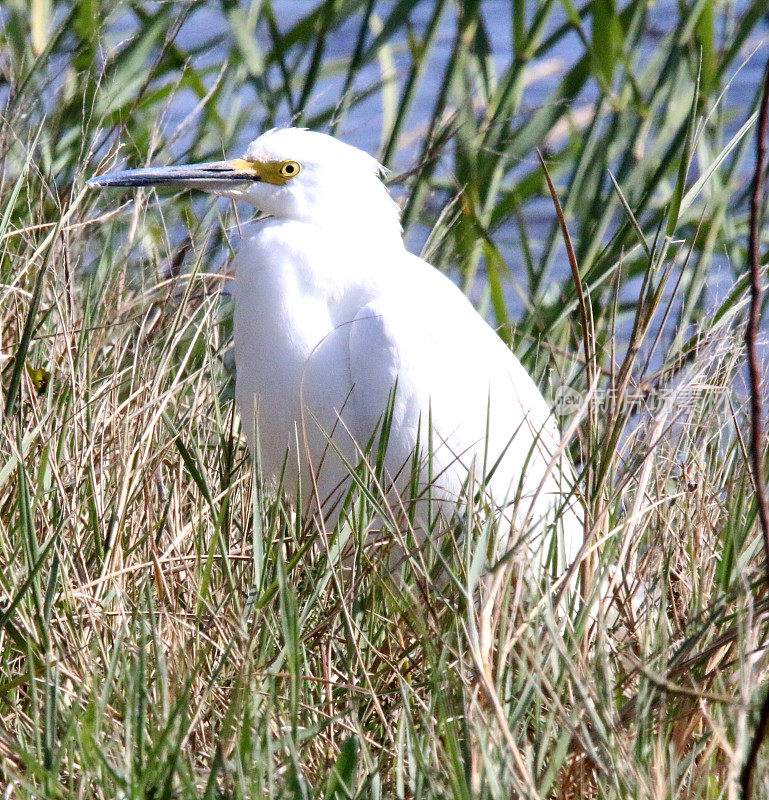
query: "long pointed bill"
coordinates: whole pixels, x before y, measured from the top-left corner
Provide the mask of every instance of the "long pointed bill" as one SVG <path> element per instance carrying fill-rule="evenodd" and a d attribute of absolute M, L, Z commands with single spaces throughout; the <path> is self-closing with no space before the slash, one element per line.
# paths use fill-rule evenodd
<path fill-rule="evenodd" d="M 182 189 L 191 188 L 209 191 L 224 191 L 233 187 L 237 184 L 247 184 L 262 179 L 250 163 L 241 159 L 236 160 L 176 166 L 121 170 L 94 177 L 87 181 L 88 185 L 94 187 L 129 187 L 168 186 Z"/>

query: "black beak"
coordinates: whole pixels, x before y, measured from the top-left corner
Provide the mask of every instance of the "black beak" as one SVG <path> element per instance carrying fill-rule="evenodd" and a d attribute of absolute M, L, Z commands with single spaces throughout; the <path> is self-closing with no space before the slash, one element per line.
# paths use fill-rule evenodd
<path fill-rule="evenodd" d="M 93 187 L 130 187 L 167 186 L 179 188 L 194 188 L 206 191 L 225 190 L 238 183 L 246 184 L 260 180 L 260 177 L 241 160 L 175 166 L 122 170 L 94 177 L 87 181 L 87 185 Z"/>

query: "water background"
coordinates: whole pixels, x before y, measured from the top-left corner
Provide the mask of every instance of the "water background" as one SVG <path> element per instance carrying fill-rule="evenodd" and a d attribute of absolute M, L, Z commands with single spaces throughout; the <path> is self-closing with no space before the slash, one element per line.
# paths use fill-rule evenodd
<path fill-rule="evenodd" d="M 429 62 L 405 128 L 407 134 L 392 166 L 395 172 L 408 169 L 416 159 L 450 53 L 455 31 L 455 10 L 449 3 L 437 34 Z M 726 80 L 732 80 L 723 102 L 730 115 L 723 135 L 725 143 L 745 121 L 761 81 L 769 30 L 767 21 L 754 29 Z M 177 40 L 184 50 L 201 48 L 193 63 L 199 69 L 214 68 L 225 62 L 232 46 L 229 21 L 218 6 L 212 5 L 195 9 L 182 26 Z M 530 79 L 524 92 L 522 110 L 523 115 L 546 104 L 565 73 L 585 51 L 575 31 L 562 38 L 543 60 L 533 61 L 529 68 Z M 381 96 L 377 91 L 350 111 L 337 134 L 343 139 L 376 155 L 380 151 L 383 114 Z M 483 6 L 498 76 L 505 70 L 512 58 L 511 0 L 484 0 Z M 680 14 L 676 0 L 661 0 L 652 4 L 640 51 L 642 57 L 658 50 L 663 39 Z M 525 285 L 516 285 L 516 265 L 520 260 L 520 246 L 514 225 L 498 230 L 495 239 L 511 269 L 513 278 L 506 292 L 512 318 L 523 313 Z M 549 233 L 555 213 L 550 199 L 542 197 L 525 204 L 526 223 L 535 255 Z M 739 269 L 717 254 L 706 284 L 706 304 L 712 308 L 725 298 Z M 324 61 L 350 57 L 358 34 L 359 18 L 355 17 L 330 32 Z M 232 156 L 239 155 L 264 127 L 255 90 L 244 84 L 240 96 L 231 100 L 253 108 L 253 124 L 240 130 Z M 279 28 L 283 33 L 310 12 L 317 4 L 290 0 L 274 0 L 273 5 Z M 345 75 L 341 73 L 320 82 L 311 99 L 308 114 L 316 113 L 338 101 Z M 171 100 L 163 124 L 173 131 L 193 111 L 199 99 L 189 90 L 182 90 Z M 723 40 L 748 4 L 747 0 L 735 0 L 721 18 L 715 34 Z M 582 92 L 570 104 L 574 115 L 587 114 L 599 93 L 594 81 L 588 81 Z M 109 34 L 114 44 L 130 36 L 136 23 L 131 13 L 117 16 Z M 376 61 L 362 70 L 353 87 L 359 91 L 375 84 L 383 77 Z M 434 4 L 416 3 L 411 17 L 415 29 L 421 34 L 427 26 Z M 396 42 L 393 57 L 399 89 L 409 63 L 404 40 L 399 49 Z M 407 246 L 418 253 L 430 232 L 418 224 L 408 230 Z M 545 37 L 567 20 L 564 11 L 557 5 L 546 24 Z M 556 283 L 569 277 L 569 268 L 564 253 L 558 254 L 553 273 Z M 189 135 L 179 137 L 174 146 L 180 160 L 192 144 Z M 383 19 L 395 3 L 391 0 L 376 3 L 376 14 Z M 535 167 L 533 154 L 513 166 L 513 173 Z M 288 108 L 280 109 L 277 124 L 288 125 L 293 123 Z M 752 156 L 742 164 L 740 176 L 747 182 L 752 170 Z M 263 30 L 257 29 L 257 41 L 266 53 L 271 45 Z M 449 175 L 450 161 L 446 158 L 441 167 L 445 176 Z M 626 296 L 631 297 L 635 287 L 625 286 Z M 280 79 L 276 66 L 272 77 L 277 83 Z M 589 32 L 589 17 L 584 23 Z"/>

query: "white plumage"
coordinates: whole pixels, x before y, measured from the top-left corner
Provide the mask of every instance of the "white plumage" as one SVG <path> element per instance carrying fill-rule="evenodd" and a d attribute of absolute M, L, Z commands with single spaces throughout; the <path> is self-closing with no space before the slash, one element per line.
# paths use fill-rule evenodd
<path fill-rule="evenodd" d="M 258 449 L 264 475 L 276 481 L 282 476 L 284 490 L 311 510 L 324 509 L 327 525 L 335 521 L 350 474 L 345 462 L 354 465 L 379 429 L 390 399 L 393 405 L 385 459 L 386 474 L 402 494 L 411 476 L 413 452 L 419 446 L 423 484 L 432 476 L 431 496 L 449 513 L 472 475 L 479 484 L 491 472 L 484 491 L 492 507 L 505 508 L 506 522 L 533 539 L 559 516 L 562 562 L 574 556 L 583 538 L 576 501 L 565 497 L 574 482 L 569 461 L 558 453 L 560 437 L 546 401 L 516 358 L 450 280 L 404 248 L 397 209 L 381 179 L 382 168 L 368 155 L 329 136 L 294 128 L 267 132 L 250 145 L 243 159 L 215 164 L 117 173 L 93 180 L 100 185 L 139 185 L 167 183 L 201 188 L 248 202 L 270 216 L 246 230 L 235 259 L 235 329 L 236 393 L 245 432 L 252 454 Z"/>

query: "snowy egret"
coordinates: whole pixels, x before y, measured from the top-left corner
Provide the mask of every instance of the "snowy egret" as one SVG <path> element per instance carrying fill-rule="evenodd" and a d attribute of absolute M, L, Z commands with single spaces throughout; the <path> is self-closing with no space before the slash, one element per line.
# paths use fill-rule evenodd
<path fill-rule="evenodd" d="M 509 528 L 534 540 L 545 530 L 558 532 L 561 565 L 573 556 L 582 542 L 582 529 L 571 490 L 574 477 L 548 404 L 518 360 L 457 287 L 447 277 L 405 249 L 397 207 L 382 180 L 383 168 L 369 155 L 328 135 L 295 128 L 268 131 L 249 145 L 243 158 L 212 163 L 118 171 L 91 179 L 89 185 L 101 187 L 168 186 L 205 191 L 250 204 L 268 216 L 254 223 L 235 256 L 235 334 L 236 394 L 245 433 L 252 455 L 258 452 L 263 471 L 313 512 L 321 508 L 327 523 L 336 521 L 350 469 L 387 427 L 383 464 L 390 492 L 405 494 L 407 486 L 429 486 L 430 502 L 447 512 L 473 487 L 502 515 Z"/>

